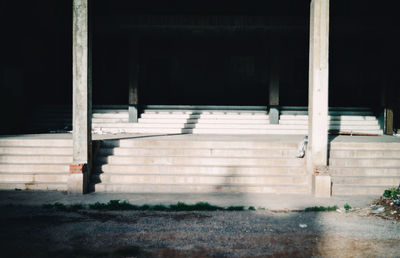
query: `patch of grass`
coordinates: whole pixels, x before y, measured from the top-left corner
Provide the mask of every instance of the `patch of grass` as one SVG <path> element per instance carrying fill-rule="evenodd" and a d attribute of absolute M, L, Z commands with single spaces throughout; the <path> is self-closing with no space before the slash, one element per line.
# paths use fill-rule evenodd
<path fill-rule="evenodd" d="M 206 202 L 199 202 L 193 205 L 189 205 L 182 202 L 178 202 L 177 204 L 173 204 L 169 206 L 169 210 L 172 211 L 211 211 L 224 210 L 224 208 L 218 206 L 212 205 Z"/>
<path fill-rule="evenodd" d="M 164 205 L 158 204 L 160 205 L 155 205 L 151 207 L 152 210 L 157 211 L 167 211 L 168 209 L 169 208 Z"/>
<path fill-rule="evenodd" d="M 323 206 L 319 206 L 309 207 L 305 209 L 306 212 L 310 212 L 312 211 L 316 212 L 327 211 L 335 211 L 339 208 L 335 205 L 333 206 L 329 206 L 325 207 Z"/>
<path fill-rule="evenodd" d="M 102 203 L 98 202 L 89 205 L 89 208 L 95 210 L 140 210 L 140 207 L 142 206 L 133 205 L 126 201 L 115 200 L 111 200 L 107 203 Z"/>
<path fill-rule="evenodd" d="M 230 206 L 225 209 L 228 211 L 244 211 L 244 206 Z"/>
<path fill-rule="evenodd" d="M 80 204 L 65 205 L 61 203 L 57 202 L 53 204 L 43 204 L 41 208 L 48 209 L 54 209 L 58 211 L 76 211 L 82 209 L 88 208 L 92 210 L 105 211 L 107 210 L 112 211 L 134 210 L 135 211 L 191 211 L 244 211 L 246 207 L 242 206 L 230 206 L 226 208 L 214 205 L 212 205 L 207 202 L 199 202 L 195 204 L 187 204 L 180 202 L 166 206 L 161 204 L 153 205 L 145 204 L 140 206 L 131 204 L 127 201 L 111 200 L 107 203 L 102 203 L 98 202 L 91 204 L 87 206 Z M 256 210 L 252 205 L 247 209 L 252 211 Z"/>
<path fill-rule="evenodd" d="M 353 208 L 347 203 L 344 205 L 344 209 L 347 211 Z"/>

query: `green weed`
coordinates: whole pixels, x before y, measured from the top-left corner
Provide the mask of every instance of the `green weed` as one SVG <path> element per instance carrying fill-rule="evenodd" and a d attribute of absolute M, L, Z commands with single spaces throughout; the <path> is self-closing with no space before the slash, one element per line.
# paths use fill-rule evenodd
<path fill-rule="evenodd" d="M 323 206 L 319 206 L 309 207 L 304 210 L 307 212 L 316 211 L 320 212 L 321 211 L 335 211 L 339 208 L 336 205 L 334 206 L 329 206 L 325 207 Z"/>
<path fill-rule="evenodd" d="M 353 208 L 347 203 L 344 205 L 344 209 L 347 211 Z"/>

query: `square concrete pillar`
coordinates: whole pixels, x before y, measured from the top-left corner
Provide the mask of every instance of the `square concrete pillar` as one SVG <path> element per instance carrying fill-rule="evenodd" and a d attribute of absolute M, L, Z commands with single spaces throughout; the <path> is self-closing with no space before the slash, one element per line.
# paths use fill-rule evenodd
<path fill-rule="evenodd" d="M 279 101 L 280 79 L 280 40 L 276 36 L 271 40 L 270 47 L 270 65 L 269 88 L 269 104 L 270 110 L 269 114 L 270 124 L 279 124 Z"/>
<path fill-rule="evenodd" d="M 90 175 L 91 165 L 91 152 L 92 148 L 91 129 L 91 70 L 89 36 L 88 0 L 73 0 L 73 164 L 70 165 L 70 174 L 68 180 L 68 193 L 85 193 L 87 190 L 88 179 Z"/>
<path fill-rule="evenodd" d="M 329 0 L 312 0 L 310 11 L 310 41 L 309 64 L 309 83 L 308 124 L 309 128 L 308 131 L 309 139 L 307 161 L 307 166 L 309 170 L 314 171 L 316 167 L 327 166 L 328 138 L 328 86 L 329 32 Z"/>
<path fill-rule="evenodd" d="M 139 96 L 138 92 L 139 88 L 139 70 L 138 49 L 139 45 L 137 41 L 133 40 L 130 40 L 129 49 L 129 96 L 128 94 L 129 100 L 129 123 L 138 123 L 138 112 Z"/>

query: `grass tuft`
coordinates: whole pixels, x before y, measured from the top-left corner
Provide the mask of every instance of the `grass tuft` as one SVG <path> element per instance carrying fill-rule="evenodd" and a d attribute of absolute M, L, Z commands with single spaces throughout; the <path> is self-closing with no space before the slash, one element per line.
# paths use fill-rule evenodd
<path fill-rule="evenodd" d="M 307 212 L 311 212 L 311 211 L 315 212 L 328 211 L 335 211 L 339 208 L 335 205 L 333 206 L 329 206 L 325 207 L 323 206 L 319 206 L 309 207 L 304 210 Z"/>

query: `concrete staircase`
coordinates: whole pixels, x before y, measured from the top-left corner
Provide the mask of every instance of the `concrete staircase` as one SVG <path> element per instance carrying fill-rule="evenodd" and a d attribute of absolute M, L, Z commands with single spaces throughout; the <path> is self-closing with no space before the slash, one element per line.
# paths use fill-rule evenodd
<path fill-rule="evenodd" d="M 109 140 L 103 141 L 97 161 L 99 165 L 97 174 L 93 176 L 96 192 L 105 192 L 186 193 L 229 192 L 281 193 L 302 194 L 310 193 L 310 186 L 309 177 L 305 171 L 305 160 L 296 158 L 298 142 L 282 142 L 223 140 L 214 137 L 207 140 L 183 139 L 179 140 L 153 139 L 133 139 Z"/>
<path fill-rule="evenodd" d="M 386 188 L 393 186 L 398 186 L 400 183 L 400 143 L 370 142 L 335 142 L 334 140 L 331 144 L 329 161 L 333 184 L 332 195 L 381 195 Z"/>
<path fill-rule="evenodd" d="M 56 190 L 63 191 L 67 190 L 67 179 L 69 171 L 69 166 L 72 162 L 72 139 L 50 139 L 38 138 L 10 137 L 2 137 L 0 140 L 0 189 L 46 190 Z"/>
<path fill-rule="evenodd" d="M 265 107 L 236 107 L 232 106 L 228 107 L 196 106 L 149 106 L 143 112 L 140 117 L 138 123 L 128 123 L 128 113 L 127 109 L 103 110 L 100 112 L 94 112 L 92 123 L 94 133 L 104 134 L 111 133 L 137 133 L 192 134 L 291 134 L 307 135 L 308 131 L 308 112 L 303 108 L 289 107 L 282 109 L 279 124 L 270 124 L 268 113 Z M 375 115 L 370 109 L 362 108 L 331 108 L 329 114 L 329 128 L 331 133 L 335 134 L 339 133 L 344 134 L 361 134 L 382 135 L 383 132 Z"/>

